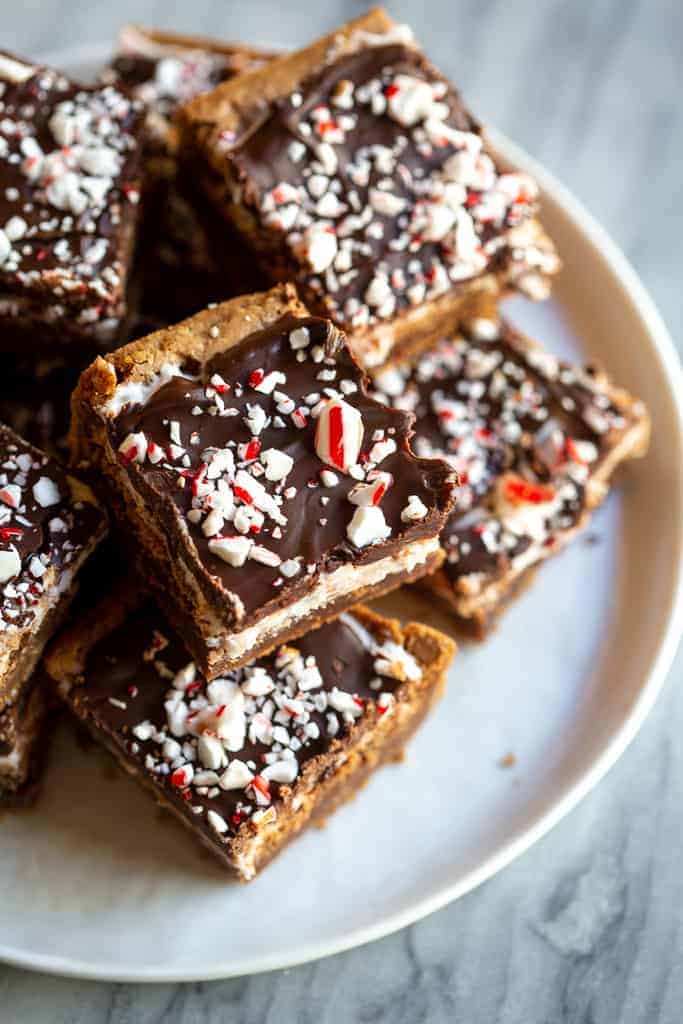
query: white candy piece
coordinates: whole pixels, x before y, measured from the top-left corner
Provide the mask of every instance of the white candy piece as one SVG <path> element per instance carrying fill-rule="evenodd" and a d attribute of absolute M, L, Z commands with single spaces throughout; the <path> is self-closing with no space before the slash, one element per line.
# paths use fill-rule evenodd
<path fill-rule="evenodd" d="M 337 253 L 337 238 L 332 228 L 319 223 L 314 223 L 305 230 L 303 241 L 303 253 L 314 273 L 321 273 L 332 264 Z"/>
<path fill-rule="evenodd" d="M 307 327 L 299 327 L 290 332 L 289 339 L 292 350 L 296 351 L 307 347 L 310 342 L 310 333 Z"/>
<path fill-rule="evenodd" d="M 0 229 L 0 264 L 4 264 L 11 253 L 11 242 L 5 230 Z"/>
<path fill-rule="evenodd" d="M 220 511 L 214 509 L 208 513 L 202 525 L 202 532 L 207 537 L 212 537 L 219 534 L 224 524 L 224 517 Z"/>
<path fill-rule="evenodd" d="M 18 553 L 15 547 L 11 546 L 9 549 L 0 551 L 0 583 L 5 583 L 17 576 L 21 572 L 22 564 Z"/>
<path fill-rule="evenodd" d="M 287 454 L 277 449 L 271 448 L 261 453 L 260 460 L 266 469 L 265 475 L 267 480 L 277 482 L 285 478 L 290 473 L 294 463 L 293 459 Z"/>
<path fill-rule="evenodd" d="M 234 759 L 230 763 L 228 767 L 219 780 L 220 787 L 225 790 L 242 789 L 246 787 L 254 778 L 253 774 L 244 762 L 238 759 Z"/>
<path fill-rule="evenodd" d="M 323 462 L 345 473 L 357 463 L 363 439 L 363 423 L 360 411 L 340 398 L 329 399 L 322 407 L 317 420 L 315 440 L 316 453 Z"/>
<path fill-rule="evenodd" d="M 408 502 L 401 512 L 401 521 L 405 523 L 413 522 L 422 520 L 428 514 L 428 509 L 417 495 L 409 495 Z"/>
<path fill-rule="evenodd" d="M 228 825 L 224 818 L 212 809 L 207 810 L 207 820 L 209 824 L 217 833 L 222 834 L 228 831 Z"/>
<path fill-rule="evenodd" d="M 226 757 L 223 746 L 218 738 L 210 735 L 203 735 L 199 737 L 198 746 L 198 754 L 200 762 L 206 769 L 215 771 L 221 767 L 226 762 Z"/>
<path fill-rule="evenodd" d="M 346 529 L 347 538 L 358 548 L 362 548 L 386 539 L 391 535 L 391 528 L 386 522 L 383 512 L 378 506 L 359 506 L 356 510 Z"/>
<path fill-rule="evenodd" d="M 231 536 L 229 537 L 217 537 L 209 541 L 208 545 L 210 552 L 228 564 L 234 567 L 240 567 L 244 565 L 247 559 L 253 543 L 249 538 L 241 536 Z"/>
<path fill-rule="evenodd" d="M 373 210 L 381 215 L 391 217 L 395 217 L 406 207 L 407 201 L 391 192 L 378 189 L 369 189 L 369 200 Z"/>
<path fill-rule="evenodd" d="M 57 504 L 61 499 L 61 495 L 59 489 L 54 481 L 44 476 L 39 478 L 33 486 L 33 496 L 38 505 L 44 508 Z"/>
<path fill-rule="evenodd" d="M 134 727 L 132 731 L 135 738 L 143 742 L 145 742 L 152 738 L 156 732 L 156 728 L 149 720 L 145 720 Z"/>
<path fill-rule="evenodd" d="M 261 777 L 269 781 L 273 781 L 282 784 L 290 784 L 295 780 L 298 774 L 298 763 L 295 758 L 290 758 L 274 762 L 261 771 Z"/>

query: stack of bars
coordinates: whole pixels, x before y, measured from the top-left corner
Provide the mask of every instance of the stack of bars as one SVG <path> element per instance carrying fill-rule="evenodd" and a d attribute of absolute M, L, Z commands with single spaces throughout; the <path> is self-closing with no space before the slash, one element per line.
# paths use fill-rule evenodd
<path fill-rule="evenodd" d="M 443 688 L 455 642 L 424 623 L 387 620 L 364 603 L 406 584 L 437 597 L 458 629 L 482 636 L 533 569 L 583 529 L 621 461 L 646 451 L 649 424 L 644 408 L 595 369 L 566 366 L 503 320 L 498 302 L 512 292 L 544 300 L 561 264 L 538 219 L 538 191 L 533 179 L 501 166 L 457 92 L 419 50 L 410 31 L 376 9 L 299 52 L 281 56 L 238 45 L 125 28 L 117 56 L 92 86 L 12 56 L 0 56 L 0 287 L 0 345 L 14 357 L 12 373 L 0 387 L 0 417 L 61 458 L 94 492 L 6 428 L 0 434 L 0 708 L 1 778 L 6 795 L 32 793 L 54 694 L 106 749 L 240 879 L 250 880 L 293 836 L 358 791 L 376 766 L 400 757 L 405 744 Z M 69 621 L 64 625 L 79 568 L 106 532 L 104 508 L 110 516 L 111 534 L 85 574 Z"/>

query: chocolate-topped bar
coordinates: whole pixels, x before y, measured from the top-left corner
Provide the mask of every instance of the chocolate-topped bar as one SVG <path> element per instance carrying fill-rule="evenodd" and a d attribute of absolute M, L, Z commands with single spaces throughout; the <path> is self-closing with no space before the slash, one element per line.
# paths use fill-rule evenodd
<path fill-rule="evenodd" d="M 646 453 L 650 425 L 644 405 L 616 387 L 596 368 L 566 365 L 499 318 L 490 302 L 480 302 L 458 335 L 440 341 L 412 363 L 387 368 L 375 377 L 378 396 L 392 407 L 416 414 L 413 448 L 419 456 L 445 458 L 459 475 L 456 508 L 441 537 L 447 556 L 442 568 L 424 584 L 480 636 L 484 634 L 529 571 L 562 548 L 588 523 L 591 511 L 605 498 L 613 471 L 625 459 Z"/>
<path fill-rule="evenodd" d="M 75 592 L 77 572 L 106 532 L 105 518 L 89 488 L 68 474 L 54 461 L 24 441 L 7 427 L 0 425 L 0 709 L 17 701 L 35 668 L 45 645 L 64 617 Z"/>
<path fill-rule="evenodd" d="M 354 604 L 433 571 L 443 558 L 438 538 L 452 504 L 453 476 L 446 462 L 416 459 L 408 447 L 412 415 L 392 411 L 368 397 L 363 376 L 338 330 L 328 321 L 310 316 L 290 284 L 230 301 L 98 359 L 82 376 L 73 400 L 72 446 L 75 463 L 96 467 L 112 506 L 149 565 L 163 606 L 204 672 L 212 677 L 305 632 Z"/>
<path fill-rule="evenodd" d="M 165 32 L 134 25 L 127 25 L 120 32 L 116 54 L 103 76 L 105 81 L 123 85 L 148 108 L 149 148 L 159 156 L 163 153 L 170 157 L 176 152 L 178 142 L 173 120 L 177 107 L 236 75 L 260 66 L 271 57 L 271 53 L 239 43 L 230 43 L 204 37 Z"/>
<path fill-rule="evenodd" d="M 142 169 L 140 158 L 144 116 L 143 105 L 112 85 L 86 86 L 73 82 L 60 72 L 0 52 L 0 349 L 18 350 L 29 344 L 34 351 L 69 345 L 105 347 L 120 338 L 128 313 L 126 292 L 138 217 Z"/>
<path fill-rule="evenodd" d="M 156 316 L 160 326 L 177 321 L 214 301 L 258 288 L 260 279 L 244 276 L 244 259 L 235 259 L 235 251 L 228 242 L 214 235 L 202 201 L 187 183 L 178 179 L 177 168 L 178 135 L 173 119 L 176 107 L 239 73 L 262 65 L 272 54 L 238 43 L 226 43 L 201 37 L 173 34 L 126 24 L 120 33 L 116 55 L 102 78 L 127 88 L 147 108 L 145 158 L 147 176 L 144 219 L 139 256 L 135 271 L 142 283 L 142 311 Z"/>
<path fill-rule="evenodd" d="M 440 692 L 454 648 L 453 641 L 428 627 L 413 623 L 403 627 L 360 607 L 294 642 L 208 684 L 154 605 L 128 593 L 110 597 L 64 634 L 48 655 L 47 666 L 72 711 L 135 777 L 240 879 L 247 882 L 292 838 L 311 822 L 323 819 L 342 802 L 355 794 L 378 765 L 400 758 L 405 743 Z"/>
<path fill-rule="evenodd" d="M 345 330 L 359 360 L 370 368 L 433 339 L 450 326 L 466 298 L 476 291 L 518 288 L 538 298 L 547 295 L 549 279 L 560 267 L 555 251 L 537 222 L 538 189 L 526 174 L 505 171 L 495 160 L 478 125 L 446 78 L 423 56 L 406 27 L 397 25 L 379 8 L 306 48 L 225 83 L 185 105 L 180 114 L 186 172 L 199 182 L 222 216 L 238 231 L 270 280 L 295 280 L 307 305 Z"/>

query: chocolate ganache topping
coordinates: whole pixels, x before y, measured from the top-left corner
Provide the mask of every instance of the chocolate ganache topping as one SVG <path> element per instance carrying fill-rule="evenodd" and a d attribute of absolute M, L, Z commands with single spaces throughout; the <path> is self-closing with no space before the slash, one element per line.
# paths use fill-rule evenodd
<path fill-rule="evenodd" d="M 259 823 L 276 814 L 280 786 L 293 785 L 306 761 L 326 751 L 334 740 L 343 739 L 373 706 L 379 717 L 391 713 L 400 681 L 421 678 L 421 667 L 405 649 L 387 637 L 378 636 L 352 615 L 345 615 L 274 653 L 207 684 L 197 673 L 184 648 L 152 604 L 145 604 L 93 648 L 84 667 L 85 686 L 72 689 L 69 699 L 75 710 L 158 784 L 200 826 L 226 841 L 247 819 Z"/>
<path fill-rule="evenodd" d="M 218 354 L 206 366 L 185 368 L 191 376 L 173 376 L 160 385 L 143 404 L 125 408 L 109 422 L 113 445 L 146 506 L 162 523 L 180 557 L 198 558 L 206 573 L 228 593 L 237 597 L 246 615 L 307 591 L 320 573 L 332 571 L 345 563 L 363 564 L 399 551 L 406 543 L 436 536 L 452 501 L 452 471 L 444 462 L 416 459 L 408 447 L 413 415 L 388 409 L 367 396 L 364 379 L 337 330 L 325 320 L 288 318 Z"/>
<path fill-rule="evenodd" d="M 258 108 L 247 114 L 235 138 L 225 131 L 218 134 L 216 164 L 224 150 L 247 203 L 263 230 L 284 241 L 298 281 L 335 321 L 354 330 L 392 317 L 403 309 L 433 299 L 488 269 L 507 256 L 505 233 L 536 212 L 537 185 L 525 174 L 500 172 L 485 149 L 479 128 L 449 84 L 416 49 L 395 44 L 367 47 L 335 61 L 303 82 L 296 92 L 273 103 L 265 114 Z"/>

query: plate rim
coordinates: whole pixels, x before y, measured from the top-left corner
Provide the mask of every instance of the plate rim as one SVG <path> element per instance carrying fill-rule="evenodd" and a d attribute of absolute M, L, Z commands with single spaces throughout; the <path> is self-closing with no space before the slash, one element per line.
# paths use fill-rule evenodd
<path fill-rule="evenodd" d="M 389 935 L 419 921 L 478 887 L 531 848 L 582 801 L 621 757 L 642 726 L 660 694 L 678 648 L 683 628 L 683 521 L 678 528 L 676 568 L 669 597 L 666 624 L 655 653 L 636 699 L 618 729 L 562 796 L 532 824 L 519 830 L 498 850 L 452 884 L 375 923 L 359 927 L 336 938 L 306 944 L 288 953 L 272 953 L 252 958 L 233 969 L 228 965 L 212 968 L 114 970 L 106 964 L 96 964 L 44 954 L 31 954 L 0 944 L 0 963 L 59 976 L 114 982 L 156 983 L 209 981 L 249 975 L 296 966 L 353 949 Z M 603 262 L 651 341 L 651 355 L 659 361 L 667 379 L 679 448 L 683 446 L 683 369 L 672 338 L 651 296 L 620 248 L 578 198 L 549 171 L 521 147 L 496 130 L 488 128 L 488 136 L 503 159 L 533 175 L 542 189 L 582 234 L 596 257 Z M 66 66 L 100 61 L 112 46 L 94 42 L 39 57 L 47 63 Z M 683 507 L 683 472 L 679 481 L 679 501 Z"/>

